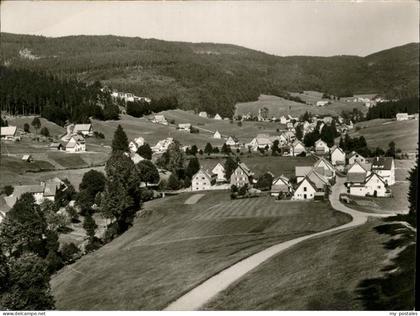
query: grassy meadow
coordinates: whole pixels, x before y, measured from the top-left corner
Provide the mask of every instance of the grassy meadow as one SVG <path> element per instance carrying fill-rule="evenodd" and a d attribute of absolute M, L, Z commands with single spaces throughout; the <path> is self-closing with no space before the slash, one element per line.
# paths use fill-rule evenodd
<path fill-rule="evenodd" d="M 363 310 L 363 301 L 358 299 L 357 289 L 359 282 L 368 278 L 379 277 L 383 274 L 379 270 L 385 266 L 390 253 L 381 245 L 389 238 L 385 235 L 380 235 L 372 228 L 381 223 L 380 220 L 373 220 L 367 224 L 351 230 L 340 232 L 306 241 L 291 248 L 267 261 L 222 292 L 205 306 L 203 310 Z"/>
<path fill-rule="evenodd" d="M 276 201 L 267 197 L 241 200 L 230 200 L 228 191 L 208 192 L 198 200 L 190 197 L 194 194 L 188 193 L 148 202 L 144 206 L 132 228 L 121 236 L 97 251 L 82 258 L 74 264 L 64 268 L 53 277 L 51 283 L 58 310 L 160 310 L 184 293 L 221 270 L 248 256 L 273 244 L 317 231 L 340 225 L 350 220 L 348 216 L 332 209 L 327 202 L 292 202 Z"/>

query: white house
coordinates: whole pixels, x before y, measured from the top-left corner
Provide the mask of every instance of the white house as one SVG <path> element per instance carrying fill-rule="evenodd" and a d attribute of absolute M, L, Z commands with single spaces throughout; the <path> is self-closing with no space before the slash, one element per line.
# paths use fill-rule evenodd
<path fill-rule="evenodd" d="M 387 185 L 383 178 L 374 172 L 372 172 L 367 176 L 362 179 L 355 180 L 347 183 L 348 188 L 347 192 L 351 195 L 360 196 L 369 196 L 382 197 L 386 197 L 390 196 L 390 191 L 387 187 Z"/>
<path fill-rule="evenodd" d="M 86 151 L 86 146 L 85 139 L 80 135 L 72 135 L 69 140 L 65 146 L 66 150 L 66 152 L 82 152 Z"/>
<path fill-rule="evenodd" d="M 208 117 L 207 112 L 203 111 L 201 111 L 200 113 L 199 111 L 199 116 L 205 118 L 207 118 Z"/>
<path fill-rule="evenodd" d="M 344 151 L 339 147 L 337 146 L 333 146 L 331 149 L 331 162 L 333 166 L 337 166 L 338 165 L 342 166 L 345 165 L 346 161 L 346 155 Z"/>
<path fill-rule="evenodd" d="M 366 163 L 366 159 L 362 156 L 356 152 L 354 151 L 353 151 L 349 154 L 348 158 L 349 162 L 348 160 L 349 165 L 353 165 L 356 161 L 363 164 Z"/>
<path fill-rule="evenodd" d="M 356 160 L 349 168 L 347 171 L 347 174 L 356 173 L 363 173 L 367 174 L 369 171 L 370 173 L 370 169 L 367 164 L 363 163 L 360 162 Z"/>
<path fill-rule="evenodd" d="M 391 157 L 376 157 L 370 162 L 372 163 L 371 170 L 379 175 L 388 185 L 392 185 L 395 184 L 395 166 L 394 159 Z"/>
<path fill-rule="evenodd" d="M 216 131 L 213 136 L 213 138 L 217 139 L 221 139 L 222 137 L 221 133 L 218 131 Z"/>
<path fill-rule="evenodd" d="M 315 194 L 317 190 L 315 186 L 311 180 L 308 179 L 310 178 L 305 177 L 298 185 L 294 193 L 293 198 L 295 200 L 310 200 L 314 199 L 315 195 Z"/>
<path fill-rule="evenodd" d="M 239 142 L 235 137 L 229 136 L 226 141 L 225 144 L 231 147 L 234 147 L 239 145 Z"/>
<path fill-rule="evenodd" d="M 409 113 L 397 113 L 396 116 L 396 120 L 399 121 L 407 120 L 409 119 L 408 114 Z"/>
<path fill-rule="evenodd" d="M 178 125 L 178 129 L 182 131 L 185 131 L 190 132 L 191 130 L 191 124 L 189 123 L 181 123 L 179 124 Z"/>
<path fill-rule="evenodd" d="M 168 148 L 173 142 L 173 138 L 170 138 L 170 137 L 163 140 L 158 141 L 158 142 L 155 146 L 151 147 L 152 151 L 155 153 L 161 153 L 166 152 Z"/>
<path fill-rule="evenodd" d="M 329 148 L 327 144 L 327 143 L 320 139 L 318 139 L 315 143 L 315 152 L 318 154 L 327 154 L 329 152 Z"/>
<path fill-rule="evenodd" d="M 93 131 L 92 124 L 75 124 L 73 128 L 73 134 L 80 134 L 84 136 L 84 137 L 89 136 L 93 136 Z"/>
<path fill-rule="evenodd" d="M 214 117 L 215 120 L 222 120 L 222 117 L 217 113 Z"/>
<path fill-rule="evenodd" d="M 282 146 L 286 145 L 288 142 L 288 141 L 285 135 L 283 134 L 279 134 L 281 135 L 270 136 L 270 140 L 273 144 L 275 140 L 278 140 L 279 141 L 279 145 Z"/>
<path fill-rule="evenodd" d="M 5 127 L 1 127 L 1 129 L 0 133 L 1 139 L 10 140 L 15 140 L 17 129 L 17 127 L 15 126 L 9 126 Z"/>
<path fill-rule="evenodd" d="M 274 178 L 272 184 L 271 189 L 271 193 L 270 191 L 271 196 L 287 195 L 291 193 L 292 191 L 292 187 L 288 178 L 283 175 L 279 176 L 281 177 Z"/>
<path fill-rule="evenodd" d="M 155 115 L 153 119 L 152 118 L 152 122 L 157 124 L 168 125 L 168 123 L 164 115 Z"/>
<path fill-rule="evenodd" d="M 313 166 L 314 170 L 326 177 L 327 179 L 331 179 L 335 177 L 335 170 L 332 164 L 327 160 L 323 158 L 320 158 Z"/>
<path fill-rule="evenodd" d="M 246 184 L 250 184 L 250 178 L 254 175 L 252 171 L 243 163 L 239 163 L 238 166 L 232 174 L 230 179 L 230 183 L 231 185 L 235 185 L 238 187 L 240 187 Z"/>
<path fill-rule="evenodd" d="M 326 124 L 331 124 L 333 120 L 334 119 L 330 116 L 327 116 L 323 117 L 323 122 Z"/>
<path fill-rule="evenodd" d="M 267 147 L 267 145 L 270 149 L 272 145 L 273 144 L 268 134 L 258 134 L 251 142 L 247 144 L 247 147 L 250 147 L 253 151 L 257 151 L 259 149 L 263 149 Z"/>
<path fill-rule="evenodd" d="M 304 145 L 301 141 L 297 140 L 295 140 L 292 144 L 290 148 L 290 154 L 293 156 L 297 156 L 303 153 L 304 151 L 306 154 L 306 149 Z"/>
<path fill-rule="evenodd" d="M 224 167 L 221 163 L 217 163 L 217 164 L 212 170 L 212 174 L 215 174 L 216 176 L 216 182 L 225 182 L 227 181 L 226 176 L 225 168 Z"/>
<path fill-rule="evenodd" d="M 329 104 L 329 101 L 327 100 L 320 100 L 322 101 L 317 101 L 316 104 L 317 107 L 323 107 Z"/>
<path fill-rule="evenodd" d="M 192 191 L 209 190 L 211 186 L 211 182 L 212 178 L 211 177 L 205 170 L 201 169 L 192 177 L 191 184 L 191 189 Z"/>
<path fill-rule="evenodd" d="M 290 119 L 286 117 L 284 115 L 280 117 L 280 123 L 282 124 L 286 124 L 291 121 L 290 120 Z"/>

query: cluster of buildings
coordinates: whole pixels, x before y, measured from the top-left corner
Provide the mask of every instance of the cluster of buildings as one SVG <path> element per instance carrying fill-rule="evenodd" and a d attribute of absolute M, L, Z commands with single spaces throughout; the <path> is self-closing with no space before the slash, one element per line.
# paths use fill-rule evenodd
<path fill-rule="evenodd" d="M 418 120 L 419 114 L 417 113 L 409 115 L 408 113 L 397 113 L 396 116 L 396 120 L 398 121 L 402 121 L 415 119 Z"/>
<path fill-rule="evenodd" d="M 141 101 L 149 103 L 151 103 L 151 99 L 147 97 L 140 97 L 135 95 L 131 93 L 115 91 L 112 91 L 111 93 L 111 97 L 115 99 L 119 99 L 124 101 L 125 103 L 130 102 Z"/>
<path fill-rule="evenodd" d="M 0 136 L 2 140 L 11 141 L 15 141 L 20 139 L 20 137 L 18 134 L 17 127 L 15 126 L 7 126 L 5 127 L 1 127 Z"/>
<path fill-rule="evenodd" d="M 50 144 L 50 148 L 55 149 L 61 150 L 72 153 L 81 152 L 86 151 L 86 144 L 85 137 L 89 137 L 93 136 L 93 129 L 92 124 L 70 124 L 66 127 L 67 130 L 66 134 L 62 137 L 60 142 L 55 142 Z"/>

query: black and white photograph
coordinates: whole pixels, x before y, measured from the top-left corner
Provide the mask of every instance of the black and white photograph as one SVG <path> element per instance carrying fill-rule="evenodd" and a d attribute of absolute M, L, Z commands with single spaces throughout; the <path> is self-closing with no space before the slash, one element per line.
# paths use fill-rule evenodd
<path fill-rule="evenodd" d="M 0 4 L 0 104 L 1 108 L 0 173 L 0 310 L 3 315 L 45 315 L 71 311 L 71 316 L 101 311 L 117 313 L 156 311 L 213 311 L 217 312 L 246 311 L 286 313 L 323 311 L 380 312 L 385 316 L 417 315 L 416 277 L 419 105 L 419 2 L 410 0 L 234 1 L 105 1 L 26 1 L 2 0 Z"/>

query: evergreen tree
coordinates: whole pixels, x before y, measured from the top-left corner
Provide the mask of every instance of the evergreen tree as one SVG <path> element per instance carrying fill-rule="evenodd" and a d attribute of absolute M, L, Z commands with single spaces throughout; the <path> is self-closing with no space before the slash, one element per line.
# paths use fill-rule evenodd
<path fill-rule="evenodd" d="M 394 141 L 392 141 L 389 143 L 389 147 L 385 155 L 388 157 L 392 157 L 395 158 L 396 150 L 396 146 Z"/>
<path fill-rule="evenodd" d="M 91 241 L 94 239 L 95 235 L 95 231 L 97 227 L 97 225 L 95 221 L 92 216 L 88 213 L 87 213 L 84 219 L 83 226 L 90 241 Z"/>
<path fill-rule="evenodd" d="M 79 186 L 79 188 L 80 192 L 85 191 L 86 191 L 90 201 L 92 205 L 94 202 L 95 197 L 99 192 L 103 192 L 105 188 L 106 179 L 104 174 L 102 172 L 94 170 L 90 170 L 84 174 L 81 182 Z"/>
<path fill-rule="evenodd" d="M 145 159 L 150 160 L 152 159 L 152 154 L 153 154 L 152 150 L 148 144 L 146 143 L 144 144 L 138 148 L 137 153 L 142 157 Z"/>
<path fill-rule="evenodd" d="M 41 122 L 39 118 L 39 117 L 35 117 L 31 123 L 31 124 L 35 129 L 37 134 L 37 130 L 41 127 Z"/>
<path fill-rule="evenodd" d="M 159 173 L 155 165 L 149 160 L 144 160 L 139 162 L 136 166 L 141 181 L 145 182 L 147 187 L 148 182 L 149 183 L 158 183 L 160 178 Z"/>
<path fill-rule="evenodd" d="M 271 148 L 272 154 L 274 156 L 278 155 L 279 151 L 280 151 L 279 146 L 279 140 L 276 139 L 276 141 L 275 139 Z"/>
<path fill-rule="evenodd" d="M 197 154 L 198 150 L 197 146 L 196 145 L 192 145 L 190 150 L 190 154 L 195 156 Z"/>
<path fill-rule="evenodd" d="M 298 124 L 296 128 L 296 134 L 295 134 L 297 139 L 301 141 L 303 137 L 303 126 L 300 124 Z"/>
<path fill-rule="evenodd" d="M 191 179 L 193 175 L 197 173 L 198 172 L 200 168 L 200 164 L 198 158 L 194 157 L 195 158 L 190 159 L 188 165 L 186 169 L 186 176 L 187 176 Z"/>
<path fill-rule="evenodd" d="M 120 124 L 118 126 L 114 134 L 113 140 L 112 143 L 112 152 L 120 151 L 124 152 L 128 152 L 129 151 L 128 144 L 128 139 L 126 134 Z"/>
<path fill-rule="evenodd" d="M 238 162 L 234 160 L 230 157 L 226 158 L 224 165 L 226 175 L 226 179 L 229 181 L 232 174 L 237 167 L 238 166 Z"/>
<path fill-rule="evenodd" d="M 169 178 L 168 180 L 167 187 L 172 190 L 177 190 L 181 188 L 181 185 L 179 180 L 176 174 L 172 173 Z"/>
<path fill-rule="evenodd" d="M 211 144 L 209 143 L 207 143 L 204 150 L 204 153 L 207 153 L 209 155 L 213 152 L 213 148 Z"/>
<path fill-rule="evenodd" d="M 25 133 L 29 133 L 30 131 L 30 125 L 28 123 L 24 123 L 24 131 Z"/>
<path fill-rule="evenodd" d="M 44 126 L 41 130 L 40 133 L 42 136 L 49 137 L 50 135 L 48 128 Z"/>

